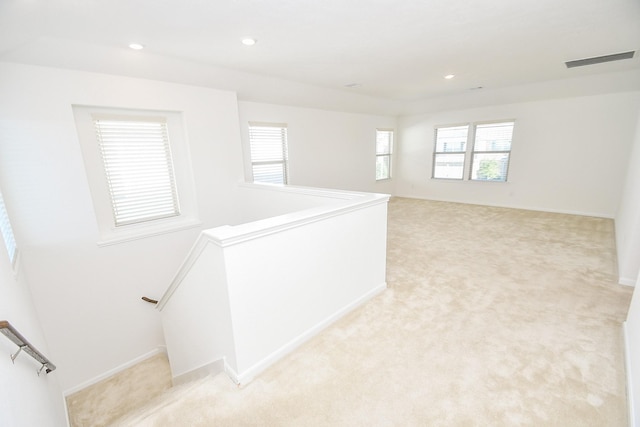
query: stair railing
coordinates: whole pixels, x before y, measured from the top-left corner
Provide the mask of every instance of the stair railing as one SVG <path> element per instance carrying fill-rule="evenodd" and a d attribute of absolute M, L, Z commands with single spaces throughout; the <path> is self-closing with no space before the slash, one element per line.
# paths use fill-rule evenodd
<path fill-rule="evenodd" d="M 27 340 L 6 320 L 2 320 L 0 323 L 0 332 L 20 348 L 15 353 L 10 355 L 13 363 L 19 354 L 23 351 L 28 354 L 41 364 L 41 368 L 37 371 L 38 377 L 44 369 L 47 374 L 56 369 L 56 366 L 41 353 Z"/>

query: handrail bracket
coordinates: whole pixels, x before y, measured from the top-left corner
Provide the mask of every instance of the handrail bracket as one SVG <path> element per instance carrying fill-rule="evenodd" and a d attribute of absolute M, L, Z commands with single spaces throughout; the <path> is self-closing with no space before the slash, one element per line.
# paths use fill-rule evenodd
<path fill-rule="evenodd" d="M 26 345 L 20 345 L 16 353 L 14 354 L 10 354 L 12 362 L 13 363 L 15 364 L 15 360 L 21 352 Z"/>
<path fill-rule="evenodd" d="M 41 368 L 37 371 L 38 377 L 44 369 L 47 374 L 56 369 L 56 366 L 52 363 L 30 343 L 6 320 L 0 320 L 0 332 L 4 335 L 11 341 L 18 346 L 18 350 L 14 353 L 10 355 L 12 361 L 15 365 L 15 360 L 23 350 L 41 364 Z"/>

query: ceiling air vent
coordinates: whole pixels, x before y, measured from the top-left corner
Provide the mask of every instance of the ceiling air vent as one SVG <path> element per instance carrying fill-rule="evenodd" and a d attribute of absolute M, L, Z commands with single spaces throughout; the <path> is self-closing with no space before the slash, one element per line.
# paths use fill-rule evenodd
<path fill-rule="evenodd" d="M 565 62 L 567 68 L 571 68 L 584 66 L 607 62 L 616 61 L 620 60 L 633 58 L 635 51 L 629 51 L 627 52 L 614 54 L 571 61 Z"/>

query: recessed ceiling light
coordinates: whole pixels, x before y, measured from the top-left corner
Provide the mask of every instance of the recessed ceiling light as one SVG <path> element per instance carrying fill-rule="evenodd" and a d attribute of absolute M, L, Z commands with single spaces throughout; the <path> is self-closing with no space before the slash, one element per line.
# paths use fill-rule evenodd
<path fill-rule="evenodd" d="M 243 40 L 242 38 L 242 43 L 247 46 L 252 46 L 256 44 L 257 40 L 252 38 L 244 38 Z"/>
<path fill-rule="evenodd" d="M 137 50 L 141 50 L 145 47 L 141 44 L 137 43 L 132 43 L 128 46 L 132 49 Z"/>
<path fill-rule="evenodd" d="M 447 74 L 449 75 L 445 75 L 444 78 L 448 80 L 452 79 L 456 76 L 453 74 Z"/>

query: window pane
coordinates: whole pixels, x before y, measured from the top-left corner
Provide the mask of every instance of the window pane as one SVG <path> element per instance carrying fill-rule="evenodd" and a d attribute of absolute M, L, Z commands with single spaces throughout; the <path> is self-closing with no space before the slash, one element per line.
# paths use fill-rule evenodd
<path fill-rule="evenodd" d="M 393 149 L 393 130 L 386 130 L 376 129 L 376 180 L 391 179 L 391 156 Z"/>
<path fill-rule="evenodd" d="M 253 177 L 253 182 L 260 182 L 284 184 L 288 184 L 287 169 L 288 154 L 287 143 L 287 128 L 281 125 L 255 125 L 249 124 L 249 138 Z"/>
<path fill-rule="evenodd" d="M 284 179 L 285 175 L 284 166 L 282 163 L 275 163 L 271 164 L 253 164 L 253 176 L 255 182 L 260 182 L 278 184 L 284 184 L 286 183 Z"/>
<path fill-rule="evenodd" d="M 476 130 L 476 134 L 474 147 L 474 151 L 510 151 L 514 122 L 507 122 L 505 123 L 498 123 L 477 125 Z"/>
<path fill-rule="evenodd" d="M 94 121 L 111 198 L 115 225 L 119 226 L 175 216 L 180 214 L 166 121 L 150 121 L 98 119 Z"/>
<path fill-rule="evenodd" d="M 509 153 L 477 153 L 473 155 L 473 162 L 471 180 L 495 181 L 506 181 L 509 161 Z"/>
<path fill-rule="evenodd" d="M 376 130 L 376 154 L 391 154 L 392 150 L 393 135 L 393 131 L 388 131 Z"/>
<path fill-rule="evenodd" d="M 433 178 L 463 179 L 464 163 L 465 154 L 436 154 L 434 160 L 434 169 Z"/>
<path fill-rule="evenodd" d="M 0 195 L 0 231 L 2 235 L 7 251 L 10 261 L 13 264 L 15 260 L 16 251 L 16 244 L 14 236 L 10 222 L 7 214 L 5 205 L 3 199 L 1 192 Z"/>
<path fill-rule="evenodd" d="M 439 153 L 446 152 L 466 152 L 466 147 L 468 131 L 468 125 L 463 126 L 436 128 L 436 146 L 435 151 Z"/>
<path fill-rule="evenodd" d="M 386 179 L 390 178 L 390 156 L 376 156 L 376 180 Z"/>

